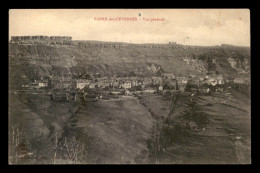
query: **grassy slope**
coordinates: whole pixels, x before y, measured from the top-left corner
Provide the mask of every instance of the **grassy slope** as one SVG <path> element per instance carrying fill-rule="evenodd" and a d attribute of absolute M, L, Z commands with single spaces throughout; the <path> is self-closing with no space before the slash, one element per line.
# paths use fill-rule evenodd
<path fill-rule="evenodd" d="M 210 102 L 219 100 L 220 102 L 224 98 L 207 96 L 200 96 L 196 98 L 193 98 L 193 104 L 186 101 L 190 98 L 181 98 L 177 101 L 173 112 L 172 113 L 170 122 L 164 124 L 165 130 L 160 129 L 158 133 L 162 136 L 159 141 L 162 148 L 157 154 L 157 163 L 200 163 L 198 164 L 207 163 L 228 163 L 232 164 L 237 163 L 250 163 L 250 154 L 251 150 L 250 115 L 249 111 L 250 103 L 249 99 L 242 96 L 237 92 L 227 105 L 223 104 L 214 104 L 211 106 L 205 106 Z M 155 140 L 152 136 L 151 141 Z"/>
<path fill-rule="evenodd" d="M 88 135 L 91 139 L 88 147 L 90 148 L 89 153 L 89 163 L 135 163 L 137 158 L 141 155 L 144 157 L 145 150 L 147 150 L 145 141 L 149 136 L 149 132 L 152 126 L 154 119 L 146 109 L 146 108 L 139 103 L 138 99 L 134 98 L 135 99 L 129 99 L 109 101 L 103 101 L 92 103 L 90 103 L 86 106 L 81 108 L 80 110 L 74 118 L 76 128 L 83 128 Z"/>
<path fill-rule="evenodd" d="M 251 136 L 250 111 L 250 104 L 249 100 L 245 98 L 241 100 L 239 92 L 230 100 L 230 101 L 227 105 L 223 104 L 215 104 L 206 108 L 203 106 L 202 110 L 209 115 L 210 122 L 205 132 L 201 133 L 199 136 L 201 140 L 205 146 L 204 152 L 199 152 L 206 156 L 212 156 L 202 161 L 206 163 L 208 162 L 215 163 L 250 163 L 251 143 L 250 145 Z M 210 96 L 204 97 L 207 101 L 211 101 Z M 239 141 L 236 137 L 242 137 Z M 200 103 L 198 106 L 202 105 Z"/>

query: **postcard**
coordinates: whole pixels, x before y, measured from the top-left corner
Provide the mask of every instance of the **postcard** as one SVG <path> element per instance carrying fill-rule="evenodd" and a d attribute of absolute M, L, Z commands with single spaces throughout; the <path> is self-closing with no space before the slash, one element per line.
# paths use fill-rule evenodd
<path fill-rule="evenodd" d="M 250 25 L 250 9 L 244 9 L 10 9 L 9 14 L 9 55 L 8 136 L 8 160 L 10 165 L 61 164 L 251 164 L 251 74 Z"/>

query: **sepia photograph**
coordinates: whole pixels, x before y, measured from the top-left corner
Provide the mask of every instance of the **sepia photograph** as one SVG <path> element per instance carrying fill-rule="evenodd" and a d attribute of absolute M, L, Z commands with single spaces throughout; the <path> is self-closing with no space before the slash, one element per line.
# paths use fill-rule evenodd
<path fill-rule="evenodd" d="M 9 9 L 8 67 L 8 165 L 64 165 L 78 164 L 82 165 L 97 164 L 207 164 L 251 164 L 251 86 L 250 9 L 245 9 Z"/>

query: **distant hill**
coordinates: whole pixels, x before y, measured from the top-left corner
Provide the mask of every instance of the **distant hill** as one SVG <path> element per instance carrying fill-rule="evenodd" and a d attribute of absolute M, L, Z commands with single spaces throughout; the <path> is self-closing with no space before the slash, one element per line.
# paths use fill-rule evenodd
<path fill-rule="evenodd" d="M 85 41 L 77 41 L 78 45 L 56 44 L 9 44 L 9 59 L 10 79 L 21 83 L 46 75 L 70 75 L 91 74 L 99 73 L 105 76 L 111 76 L 115 74 L 122 76 L 134 75 L 139 76 L 153 76 L 158 75 L 163 72 L 167 72 L 182 76 L 193 75 L 202 75 L 211 70 L 217 71 L 225 76 L 237 76 L 241 70 L 247 74 L 250 70 L 250 48 L 246 47 L 228 46 L 214 46 L 210 47 L 161 44 L 144 44 L 142 45 L 121 43 L 112 43 L 121 45 L 126 44 L 126 46 L 118 47 L 111 45 L 107 42 Z M 227 58 L 233 59 L 237 64 L 233 68 Z"/>

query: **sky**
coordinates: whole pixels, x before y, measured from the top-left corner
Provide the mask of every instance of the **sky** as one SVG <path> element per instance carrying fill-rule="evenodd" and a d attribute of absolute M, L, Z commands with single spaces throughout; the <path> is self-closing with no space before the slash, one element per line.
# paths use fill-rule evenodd
<path fill-rule="evenodd" d="M 241 46 L 250 46 L 250 11 L 247 9 L 11 9 L 9 12 L 9 39 L 13 36 L 30 36 L 35 35 L 58 36 L 72 36 L 72 40 L 89 40 L 106 41 L 136 43 L 160 43 L 177 42 L 178 44 L 207 46 L 225 44 L 229 44 Z M 99 17 L 116 18 L 121 17 L 136 18 L 136 21 L 123 21 L 93 20 Z M 162 19 L 159 21 L 150 21 L 154 18 Z"/>

